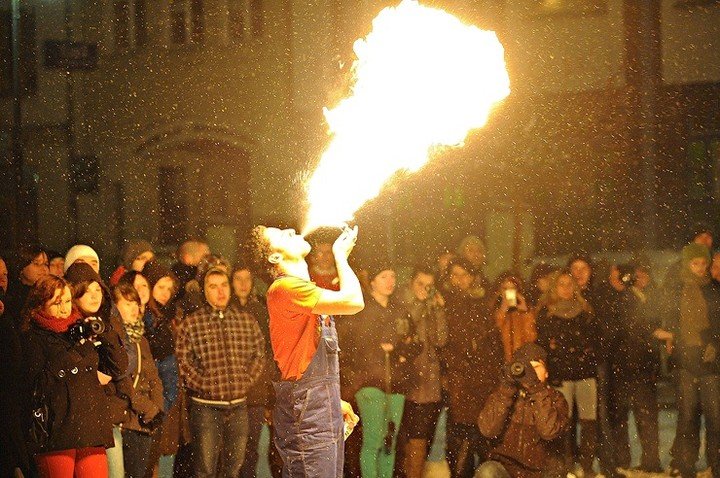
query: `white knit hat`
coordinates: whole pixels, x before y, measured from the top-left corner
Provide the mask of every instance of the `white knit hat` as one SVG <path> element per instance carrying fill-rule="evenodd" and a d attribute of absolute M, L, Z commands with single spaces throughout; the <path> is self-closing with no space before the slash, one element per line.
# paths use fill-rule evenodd
<path fill-rule="evenodd" d="M 65 258 L 64 271 L 65 271 L 78 259 L 82 257 L 92 257 L 96 259 L 99 265 L 99 258 L 95 250 L 89 246 L 80 244 L 74 246 L 67 251 Z"/>

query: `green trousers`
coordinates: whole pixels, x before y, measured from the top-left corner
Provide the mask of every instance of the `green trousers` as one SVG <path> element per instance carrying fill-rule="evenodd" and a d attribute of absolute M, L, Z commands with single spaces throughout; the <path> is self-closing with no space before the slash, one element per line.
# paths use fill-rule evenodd
<path fill-rule="evenodd" d="M 359 390 L 355 396 L 362 425 L 362 447 L 360 455 L 361 474 L 363 478 L 391 478 L 393 474 L 396 442 L 404 407 L 404 396 L 399 394 L 389 394 L 377 388 L 371 387 L 366 387 Z"/>

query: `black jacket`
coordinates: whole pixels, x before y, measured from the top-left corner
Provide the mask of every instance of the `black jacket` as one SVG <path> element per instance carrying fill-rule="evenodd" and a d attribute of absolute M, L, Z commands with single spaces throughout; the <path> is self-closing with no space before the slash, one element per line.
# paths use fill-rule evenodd
<path fill-rule="evenodd" d="M 558 385 L 563 381 L 574 381 L 596 377 L 597 355 L 601 340 L 593 314 L 587 311 L 582 311 L 573 318 L 563 318 L 549 314 L 546 307 L 539 312 L 537 320 L 538 338 L 537 343 L 548 352 L 548 370 L 553 384 Z"/>
<path fill-rule="evenodd" d="M 27 379 L 26 404 L 30 402 L 30 394 L 37 380 L 42 380 L 50 411 L 49 443 L 40 451 L 45 452 L 86 447 L 113 447 L 112 420 L 109 411 L 109 400 L 98 380 L 97 372 L 100 360 L 96 346 L 90 341 L 80 345 L 71 341 L 66 335 L 45 330 L 33 324 L 24 337 L 24 353 Z M 30 409 L 23 413 L 29 419 Z"/>
<path fill-rule="evenodd" d="M 621 292 L 609 287 L 604 296 L 604 300 L 600 309 L 603 313 L 598 312 L 598 329 L 603 342 L 602 353 L 611 367 L 616 377 L 633 380 L 642 379 L 655 379 L 659 371 L 660 361 L 659 341 L 653 337 L 653 332 L 660 327 L 660 319 L 656 290 L 653 286 L 649 286 L 638 294 L 631 287 Z"/>
<path fill-rule="evenodd" d="M 493 319 L 489 317 L 485 302 L 482 298 L 476 298 L 462 293 L 447 293 L 446 310 L 449 331 L 447 343 L 441 352 L 445 373 L 447 390 L 450 403 L 450 420 L 456 424 L 474 425 L 478 415 L 490 393 L 499 384 L 504 360 L 504 351 L 501 335 Z"/>

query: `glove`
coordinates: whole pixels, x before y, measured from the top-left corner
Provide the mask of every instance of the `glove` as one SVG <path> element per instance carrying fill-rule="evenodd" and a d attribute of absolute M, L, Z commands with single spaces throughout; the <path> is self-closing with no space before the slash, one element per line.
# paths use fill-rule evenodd
<path fill-rule="evenodd" d="M 717 356 L 717 351 L 715 347 L 712 343 L 711 343 L 706 346 L 706 347 L 703 354 L 703 362 L 710 363 L 715 361 Z"/>
<path fill-rule="evenodd" d="M 143 426 L 151 431 L 155 431 L 162 423 L 164 419 L 165 413 L 160 409 L 153 417 L 153 418 L 145 422 L 144 416 L 140 416 L 140 421 Z"/>
<path fill-rule="evenodd" d="M 502 369 L 502 382 L 507 385 L 514 387 L 518 386 L 517 385 L 516 377 L 513 376 L 511 370 L 512 363 L 504 365 Z"/>
<path fill-rule="evenodd" d="M 540 381 L 535 370 L 530 363 L 525 363 L 525 372 L 522 376 L 517 379 L 519 384 L 525 389 L 528 390 L 540 383 Z"/>

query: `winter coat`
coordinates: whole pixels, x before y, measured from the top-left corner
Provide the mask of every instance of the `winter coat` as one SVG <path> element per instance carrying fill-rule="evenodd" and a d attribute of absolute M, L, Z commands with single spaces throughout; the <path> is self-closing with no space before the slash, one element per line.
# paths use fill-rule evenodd
<path fill-rule="evenodd" d="M 113 423 L 109 413 L 109 400 L 98 380 L 97 372 L 100 360 L 96 347 L 92 342 L 88 341 L 81 345 L 70 340 L 66 335 L 49 331 L 32 324 L 24 338 L 24 352 L 27 382 L 26 404 L 30 404 L 30 395 L 37 380 L 41 380 L 50 412 L 48 445 L 40 451 L 47 452 L 88 447 L 112 447 L 114 442 L 112 431 Z M 29 419 L 31 413 L 29 409 L 24 414 Z"/>
<path fill-rule="evenodd" d="M 668 302 L 671 306 L 667 312 L 666 321 L 668 327 L 675 336 L 675 340 L 671 357 L 673 364 L 697 376 L 716 374 L 720 374 L 720 284 L 714 281 L 700 287 L 702 295 L 706 303 L 710 326 L 701 333 L 702 345 L 698 346 L 689 346 L 683 343 L 680 324 L 681 305 L 683 290 L 682 284 L 668 292 Z"/>
<path fill-rule="evenodd" d="M 23 359 L 20 338 L 16 322 L 6 314 L 0 314 L 0 415 L 6 428 L 4 433 L 0 433 L 0 476 L 12 476 L 14 468 L 19 467 L 27 474 L 29 466 L 21 422 L 21 412 L 23 400 Z"/>
<path fill-rule="evenodd" d="M 125 418 L 125 413 L 133 393 L 130 377 L 127 372 L 128 364 L 128 356 L 125 349 L 124 336 L 124 329 L 117 309 L 113 305 L 111 310 L 100 311 L 105 315 L 98 314 L 109 327 L 104 334 L 105 338 L 104 343 L 97 349 L 100 356 L 99 371 L 111 376 L 112 380 L 107 384 L 103 386 L 103 390 L 109 401 L 109 416 L 115 425 L 121 424 Z"/>
<path fill-rule="evenodd" d="M 502 383 L 487 400 L 477 419 L 478 426 L 482 434 L 492 440 L 489 460 L 495 460 L 503 464 L 513 478 L 541 478 L 546 467 L 548 441 L 555 439 L 564 432 L 569 422 L 567 402 L 561 393 L 546 384 L 539 383 L 528 390 L 520 389 L 514 384 Z"/>
<path fill-rule="evenodd" d="M 449 331 L 447 344 L 442 350 L 442 359 L 446 371 L 445 384 L 450 400 L 450 410 L 449 417 L 452 422 L 458 424 L 474 425 L 486 399 L 499 383 L 504 356 L 501 335 L 494 322 L 489 316 L 483 299 L 457 293 L 449 293 L 446 302 L 446 311 Z"/>
<path fill-rule="evenodd" d="M 659 341 L 653 337 L 653 333 L 660 325 L 655 287 L 649 286 L 643 291 L 636 291 L 631 287 L 622 292 L 611 288 L 604 293 L 604 300 L 599 310 L 598 326 L 602 340 L 601 354 L 612 368 L 614 376 L 623 379 L 656 379 L 659 370 L 660 360 Z"/>
<path fill-rule="evenodd" d="M 505 312 L 499 307 L 495 310 L 494 317 L 497 326 L 501 333 L 504 352 L 505 361 L 510 362 L 513 352 L 525 344 L 535 342 L 537 338 L 537 333 L 535 323 L 535 314 L 531 311 L 520 311 L 516 307 Z"/>
<path fill-rule="evenodd" d="M 338 333 L 341 350 L 339 358 L 341 362 L 341 392 L 344 399 L 353 401 L 355 393 L 364 387 L 373 387 L 385 390 L 387 386 L 388 372 L 388 367 L 392 363 L 386 363 L 386 355 L 381 346 L 382 342 L 397 345 L 398 340 L 397 325 L 399 321 L 406 320 L 401 309 L 394 304 L 392 299 L 387 308 L 380 305 L 371 295 L 365 298 L 365 308 L 357 314 L 351 317 L 341 317 L 337 322 Z"/>
<path fill-rule="evenodd" d="M 439 349 L 447 344 L 448 336 L 448 327 L 444 309 L 433 305 L 428 301 L 418 301 L 409 286 L 401 292 L 402 303 L 415 329 L 416 341 L 421 348 L 409 368 L 408 386 L 406 392 L 406 400 L 421 404 L 437 402 L 441 401 L 441 385 Z"/>
<path fill-rule="evenodd" d="M 558 385 L 564 381 L 576 381 L 596 377 L 597 373 L 597 350 L 600 344 L 595 321 L 591 312 L 584 310 L 570 318 L 564 318 L 549 314 L 546 307 L 539 312 L 537 320 L 538 338 L 537 343 L 548 352 L 548 372 L 554 385 Z"/>
<path fill-rule="evenodd" d="M 175 355 L 175 342 L 173 326 L 173 321 L 177 312 L 174 302 L 172 300 L 165 306 L 158 308 L 159 314 L 152 313 L 144 315 L 145 325 L 145 335 L 150 345 L 153 356 L 155 360 L 161 360 L 171 355 Z"/>
<path fill-rule="evenodd" d="M 139 378 L 137 368 L 130 376 L 134 388 L 130 405 L 126 411 L 126 418 L 122 423 L 122 428 L 149 434 L 153 431 L 143 425 L 154 418 L 163 409 L 163 388 L 147 339 L 143 336 L 138 343 L 128 343 L 129 347 L 139 348 Z"/>

